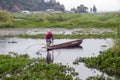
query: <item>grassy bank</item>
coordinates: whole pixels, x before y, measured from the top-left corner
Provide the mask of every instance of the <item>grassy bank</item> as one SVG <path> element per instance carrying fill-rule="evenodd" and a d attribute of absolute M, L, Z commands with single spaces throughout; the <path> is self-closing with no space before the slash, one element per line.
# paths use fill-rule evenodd
<path fill-rule="evenodd" d="M 70 35 L 58 34 L 54 34 L 54 38 L 57 39 L 79 39 L 84 38 L 82 39 L 87 38 L 114 38 L 112 39 L 119 37 L 114 33 L 103 33 L 101 34 L 74 34 Z M 45 34 L 32 35 L 28 35 L 26 34 L 24 35 L 18 35 L 15 37 L 23 38 L 27 38 L 40 39 L 44 39 L 45 38 Z M 7 37 L 7 36 L 6 35 L 6 37 Z M 8 35 L 8 37 L 9 37 L 9 36 Z"/>
<path fill-rule="evenodd" d="M 119 74 L 120 76 L 120 40 L 117 40 L 115 45 L 111 48 L 105 51 L 101 52 L 101 54 L 100 55 L 96 57 L 86 58 L 80 58 L 74 62 L 75 65 L 75 63 L 80 61 L 81 62 L 85 62 L 86 66 L 90 68 L 95 68 L 101 70 L 101 71 L 113 76 L 115 76 L 117 77 L 115 78 L 120 77 Z"/>
<path fill-rule="evenodd" d="M 58 14 L 53 13 L 37 14 L 31 14 L 15 13 L 6 13 L 0 12 L 0 18 L 4 18 L 7 20 L 1 20 L 0 23 L 0 28 L 76 28 L 81 27 L 86 28 L 90 27 L 88 28 L 116 28 L 118 23 L 120 23 L 115 19 L 118 19 L 120 17 L 120 13 L 103 13 L 89 14 L 91 13 L 85 14 L 71 13 L 67 14 L 69 13 L 56 13 Z"/>
<path fill-rule="evenodd" d="M 60 64 L 49 64 L 44 60 L 46 59 L 28 59 L 30 58 L 26 55 L 14 55 L 14 57 L 12 57 L 9 55 L 0 55 L 0 79 L 5 80 L 73 80 L 73 76 L 74 77 L 78 80 L 80 78 L 75 77 L 79 74 L 75 72 L 73 67 L 72 69 L 71 67 Z"/>

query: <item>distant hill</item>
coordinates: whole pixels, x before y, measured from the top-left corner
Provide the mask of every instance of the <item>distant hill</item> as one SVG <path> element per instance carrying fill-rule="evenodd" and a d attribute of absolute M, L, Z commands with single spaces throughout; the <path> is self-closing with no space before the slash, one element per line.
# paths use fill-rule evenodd
<path fill-rule="evenodd" d="M 17 12 L 25 10 L 34 11 L 45 11 L 47 9 L 53 9 L 57 11 L 64 11 L 65 10 L 64 5 L 62 5 L 58 2 L 57 2 L 54 0 L 50 0 L 46 2 L 45 0 L 0 0 L 0 8 L 1 10 L 5 10 L 13 12 Z"/>

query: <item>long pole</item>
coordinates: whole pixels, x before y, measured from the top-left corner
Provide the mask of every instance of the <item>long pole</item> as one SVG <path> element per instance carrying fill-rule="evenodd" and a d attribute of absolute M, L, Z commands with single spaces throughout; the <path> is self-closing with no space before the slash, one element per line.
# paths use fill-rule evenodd
<path fill-rule="evenodd" d="M 52 51 L 52 64 L 54 60 L 54 48 Z M 53 46 L 53 43 L 52 44 Z"/>

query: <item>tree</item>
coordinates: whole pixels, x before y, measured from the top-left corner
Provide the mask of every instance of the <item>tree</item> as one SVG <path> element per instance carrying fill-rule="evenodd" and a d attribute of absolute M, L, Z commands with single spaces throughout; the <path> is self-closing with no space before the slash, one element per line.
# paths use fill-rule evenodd
<path fill-rule="evenodd" d="M 90 8 L 90 12 L 94 11 L 92 10 L 94 9 Z"/>
<path fill-rule="evenodd" d="M 64 5 L 60 5 L 62 4 L 56 2 L 56 0 L 0 0 L 0 11 L 2 9 L 3 10 L 7 10 L 13 12 L 18 12 L 23 10 L 36 11 L 45 11 L 47 9 L 52 9 L 60 11 L 64 11 L 65 10 Z"/>
<path fill-rule="evenodd" d="M 97 10 L 97 9 L 95 5 L 93 5 L 93 12 L 95 12 L 96 14 Z"/>
<path fill-rule="evenodd" d="M 83 13 L 87 13 L 88 8 L 82 4 L 81 5 L 77 7 L 77 12 Z"/>

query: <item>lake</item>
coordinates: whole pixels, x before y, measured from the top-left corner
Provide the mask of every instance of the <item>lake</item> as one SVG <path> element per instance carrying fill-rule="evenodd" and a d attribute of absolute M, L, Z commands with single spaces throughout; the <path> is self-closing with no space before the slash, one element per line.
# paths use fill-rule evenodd
<path fill-rule="evenodd" d="M 87 77 L 92 76 L 100 75 L 103 73 L 98 70 L 94 69 L 90 69 L 86 67 L 84 63 L 80 63 L 77 65 L 73 65 L 73 61 L 76 61 L 74 60 L 80 57 L 92 57 L 97 56 L 101 53 L 98 52 L 106 50 L 111 47 L 112 47 L 114 42 L 113 40 L 108 38 L 109 39 L 84 39 L 82 45 L 81 43 L 82 48 L 60 49 L 54 50 L 49 52 L 54 55 L 54 63 L 61 63 L 65 65 L 68 65 L 72 67 L 75 67 L 75 69 L 79 74 L 80 79 L 85 80 Z M 46 49 L 42 48 L 43 47 L 47 44 L 46 43 L 45 39 L 31 39 L 15 38 L 8 38 L 0 37 L 0 54 L 8 54 L 10 52 L 14 52 L 20 54 L 25 54 L 27 53 L 30 57 L 31 58 L 35 58 L 39 57 L 46 58 L 47 52 L 46 53 Z M 55 39 L 54 44 L 57 44 L 70 41 L 75 40 L 73 39 Z M 39 50 L 39 54 L 40 55 L 36 54 Z M 107 76 L 106 73 L 105 76 Z"/>

